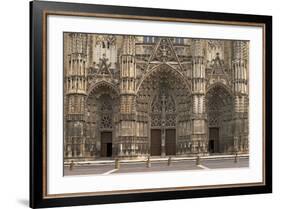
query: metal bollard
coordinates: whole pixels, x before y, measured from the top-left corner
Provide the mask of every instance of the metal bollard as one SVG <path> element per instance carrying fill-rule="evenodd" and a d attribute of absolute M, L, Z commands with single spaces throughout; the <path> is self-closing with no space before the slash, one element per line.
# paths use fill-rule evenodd
<path fill-rule="evenodd" d="M 170 156 L 168 159 L 168 166 L 172 165 L 171 164 L 172 158 Z"/>
<path fill-rule="evenodd" d="M 147 161 L 147 168 L 150 168 L 151 167 L 150 156 L 148 156 Z"/>
<path fill-rule="evenodd" d="M 72 160 L 69 166 L 69 170 L 72 171 L 74 166 L 74 161 Z"/>
<path fill-rule="evenodd" d="M 115 169 L 120 169 L 120 163 L 119 159 L 115 159 Z"/>
<path fill-rule="evenodd" d="M 201 161 L 199 154 L 196 159 L 196 165 L 200 165 L 201 164 L 200 160 Z"/>
<path fill-rule="evenodd" d="M 238 163 L 239 162 L 239 158 L 238 153 L 235 154 L 234 163 Z"/>

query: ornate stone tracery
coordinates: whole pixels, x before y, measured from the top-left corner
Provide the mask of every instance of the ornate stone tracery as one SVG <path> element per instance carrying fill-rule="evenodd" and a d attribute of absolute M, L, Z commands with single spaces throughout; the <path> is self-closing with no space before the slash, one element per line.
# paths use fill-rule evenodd
<path fill-rule="evenodd" d="M 176 114 L 175 103 L 171 95 L 164 93 L 159 92 L 161 93 L 156 95 L 155 96 L 151 105 L 151 127 L 160 127 L 163 125 L 167 127 L 175 127 L 176 125 Z"/>
<path fill-rule="evenodd" d="M 98 64 L 98 69 L 97 74 L 102 75 L 111 75 L 110 66 L 111 66 L 110 62 L 108 65 L 108 58 L 105 57 L 105 55 L 104 53 L 102 58 L 100 58 L 100 62 Z"/>

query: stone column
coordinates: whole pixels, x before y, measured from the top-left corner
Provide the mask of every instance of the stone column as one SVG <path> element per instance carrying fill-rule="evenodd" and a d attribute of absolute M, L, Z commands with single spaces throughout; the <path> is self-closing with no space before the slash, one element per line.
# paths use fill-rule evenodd
<path fill-rule="evenodd" d="M 234 152 L 248 152 L 248 62 L 247 64 L 248 43 L 241 41 L 233 41 L 233 49 L 232 72 L 232 86 L 234 94 L 234 117 L 233 121 L 234 127 Z"/>
<path fill-rule="evenodd" d="M 136 80 L 135 82 L 136 76 L 135 51 L 135 36 L 125 36 L 123 40 L 123 46 L 121 55 L 120 84 L 120 109 L 119 136 L 117 144 L 117 155 L 120 157 L 133 157 L 137 156 L 138 148 L 137 144 L 135 143 L 136 119 L 135 111 L 136 109 L 135 105 L 136 95 Z"/>
<path fill-rule="evenodd" d="M 65 97 L 64 96 L 65 102 L 65 140 L 66 142 L 64 146 L 68 147 L 71 146 L 71 154 L 67 155 L 75 158 L 80 157 L 84 157 L 85 144 L 84 127 L 85 121 L 85 117 L 84 113 L 85 111 L 86 85 L 85 86 L 86 79 L 87 47 L 87 34 L 71 33 L 66 33 L 65 37 L 68 44 L 66 44 L 69 48 L 64 51 L 66 55 L 65 60 L 68 60 L 65 63 L 64 75 Z"/>
<path fill-rule="evenodd" d="M 206 154 L 207 152 L 208 144 L 206 134 L 206 114 L 205 109 L 206 111 L 205 104 L 206 85 L 205 72 L 205 60 L 203 52 L 205 41 L 198 39 L 193 39 L 193 48 L 192 71 L 192 110 L 191 123 L 192 121 L 191 130 L 192 133 L 191 138 L 191 154 Z"/>
<path fill-rule="evenodd" d="M 162 107 L 161 114 L 161 156 L 164 157 L 166 156 L 166 146 L 165 148 L 166 142 L 165 144 L 166 138 L 166 129 L 165 131 L 166 123 L 165 125 L 166 119 L 166 99 L 165 95 L 162 95 L 161 98 Z"/>

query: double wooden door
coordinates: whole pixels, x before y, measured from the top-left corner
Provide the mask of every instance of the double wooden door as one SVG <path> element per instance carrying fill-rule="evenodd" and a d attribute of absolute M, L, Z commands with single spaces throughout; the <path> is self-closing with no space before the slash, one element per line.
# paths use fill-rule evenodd
<path fill-rule="evenodd" d="M 176 155 L 176 130 L 174 129 L 166 129 L 165 132 L 165 154 L 168 155 Z M 161 129 L 151 129 L 151 139 L 150 150 L 151 156 L 160 156 L 161 154 Z"/>

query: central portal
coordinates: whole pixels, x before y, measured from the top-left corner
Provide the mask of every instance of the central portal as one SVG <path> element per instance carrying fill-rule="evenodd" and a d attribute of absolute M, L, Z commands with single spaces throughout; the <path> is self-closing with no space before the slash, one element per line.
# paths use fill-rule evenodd
<path fill-rule="evenodd" d="M 165 64 L 160 64 L 159 66 L 150 71 L 147 77 L 145 75 L 144 79 L 140 85 L 136 100 L 137 118 L 136 124 L 137 130 L 137 137 L 145 142 L 147 149 L 146 154 L 150 154 L 152 156 L 159 156 L 163 157 L 168 156 L 174 156 L 179 152 L 178 148 L 182 148 L 182 143 L 190 139 L 190 131 L 188 130 L 190 118 L 191 104 L 191 97 L 188 85 L 183 79 L 182 75 L 178 73 L 177 69 L 172 68 Z"/>

